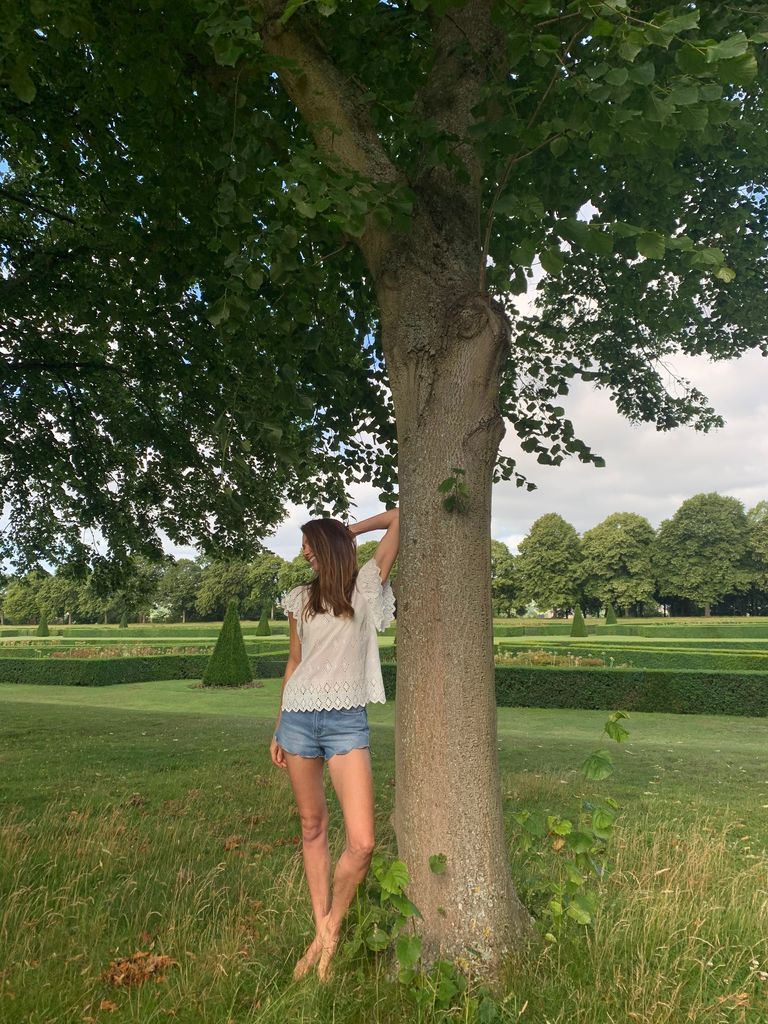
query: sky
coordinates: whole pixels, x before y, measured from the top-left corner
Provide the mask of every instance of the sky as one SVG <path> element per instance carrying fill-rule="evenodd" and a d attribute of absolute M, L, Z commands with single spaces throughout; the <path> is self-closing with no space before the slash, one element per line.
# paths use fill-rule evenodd
<path fill-rule="evenodd" d="M 604 469 L 569 459 L 559 467 L 540 466 L 533 457 L 519 451 L 512 432 L 502 441 L 502 453 L 518 459 L 520 471 L 539 486 L 531 493 L 509 481 L 494 485 L 491 535 L 507 544 L 513 552 L 539 516 L 552 512 L 560 514 L 582 534 L 614 512 L 634 512 L 645 516 L 653 526 L 672 516 L 682 502 L 695 494 L 713 491 L 738 498 L 748 508 L 768 498 L 768 359 L 753 351 L 737 360 L 714 363 L 702 357 L 677 357 L 671 365 L 699 387 L 726 421 L 724 428 L 705 434 L 686 427 L 660 434 L 650 425 L 632 425 L 617 413 L 607 395 L 580 381 L 562 402 L 580 438 L 607 461 Z M 289 560 L 299 553 L 301 524 L 312 517 L 307 509 L 292 504 L 285 520 L 271 537 L 263 538 L 266 548 Z M 354 518 L 360 520 L 383 510 L 374 487 L 356 484 L 348 492 L 355 503 Z M 178 556 L 194 557 L 192 548 L 168 548 Z"/>

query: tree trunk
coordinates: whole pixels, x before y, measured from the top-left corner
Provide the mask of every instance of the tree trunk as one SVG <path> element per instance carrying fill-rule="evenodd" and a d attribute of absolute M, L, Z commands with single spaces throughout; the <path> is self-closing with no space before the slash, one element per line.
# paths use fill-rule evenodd
<path fill-rule="evenodd" d="M 186 624 L 186 610 L 184 609 L 182 609 L 182 623 Z"/>
<path fill-rule="evenodd" d="M 395 828 L 399 855 L 410 871 L 409 895 L 424 917 L 417 925 L 425 965 L 443 956 L 487 975 L 496 973 L 506 953 L 520 944 L 532 920 L 517 898 L 511 879 L 502 808 L 498 759 L 492 630 L 490 525 L 492 472 L 504 427 L 497 403 L 500 374 L 508 349 L 508 326 L 502 314 L 477 294 L 462 292 L 447 282 L 427 295 L 414 284 L 381 294 L 383 344 L 396 410 L 402 528 L 398 578 Z M 439 488 L 457 466 L 470 493 L 465 510 L 446 511 Z M 446 872 L 433 874 L 428 860 L 437 853 L 446 855 Z"/>
<path fill-rule="evenodd" d="M 104 614 L 104 625 L 107 625 L 108 623 L 108 619 L 106 611 Z"/>
<path fill-rule="evenodd" d="M 711 604 L 708 603 L 704 605 L 704 616 L 706 617 L 710 617 L 711 615 Z"/>

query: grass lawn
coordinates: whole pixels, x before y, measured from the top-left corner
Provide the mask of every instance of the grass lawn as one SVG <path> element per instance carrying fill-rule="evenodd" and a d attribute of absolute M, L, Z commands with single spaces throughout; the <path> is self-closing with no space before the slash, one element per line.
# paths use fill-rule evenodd
<path fill-rule="evenodd" d="M 268 745 L 277 710 L 280 682 L 273 679 L 260 688 L 217 693 L 198 689 L 185 680 L 95 688 L 0 685 L 0 1022 L 32 1024 L 105 1021 L 267 1024 L 478 1020 L 466 999 L 447 1014 L 418 1010 L 387 976 L 385 960 L 371 953 L 338 959 L 333 982 L 321 987 L 313 975 L 294 984 L 291 969 L 311 934 L 311 915 L 303 875 L 299 830 L 287 776 L 270 764 Z M 599 884 L 599 908 L 594 928 L 578 929 L 559 945 L 543 944 L 511 964 L 500 1020 L 550 1024 L 731 1024 L 766 1024 L 768 1013 L 768 720 L 750 718 L 632 714 L 629 741 L 619 747 L 602 734 L 603 712 L 501 708 L 498 713 L 499 752 L 513 872 L 523 894 L 536 872 L 557 873 L 558 853 L 519 855 L 512 813 L 523 808 L 575 816 L 581 799 L 595 793 L 613 795 L 622 805 L 608 878 Z M 388 857 L 396 855 L 389 819 L 394 797 L 394 706 L 369 706 L 376 787 L 378 848 Z M 103 976 L 111 963 L 139 951 L 172 957 L 162 980 L 131 988 L 113 987 Z M 599 747 L 612 751 L 617 773 L 603 783 L 587 783 L 578 769 L 583 757 Z M 342 819 L 328 782 L 333 855 L 343 847 Z M 350 931 L 366 909 L 363 889 L 347 920 Z"/>

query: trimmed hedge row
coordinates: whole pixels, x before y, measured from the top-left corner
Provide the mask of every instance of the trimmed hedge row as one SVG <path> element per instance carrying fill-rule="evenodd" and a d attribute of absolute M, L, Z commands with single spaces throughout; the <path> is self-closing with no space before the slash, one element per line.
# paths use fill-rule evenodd
<path fill-rule="evenodd" d="M 148 657 L 127 657 L 103 659 L 46 659 L 0 658 L 0 682 L 39 685 L 100 686 L 128 683 L 174 679 L 202 679 L 210 656 L 204 655 L 164 655 Z M 249 658 L 255 678 L 270 678 L 283 675 L 287 658 L 277 659 L 257 656 Z"/>
<path fill-rule="evenodd" d="M 768 653 L 756 653 L 752 652 L 738 653 L 666 649 L 612 645 L 604 647 L 582 644 L 567 648 L 563 645 L 553 646 L 537 644 L 534 649 L 562 656 L 568 653 L 581 657 L 613 658 L 615 662 L 628 662 L 632 667 L 655 668 L 671 670 L 686 669 L 701 671 L 747 671 L 768 672 Z M 502 649 L 509 652 L 524 651 L 526 647 L 515 645 L 502 645 Z M 521 666 L 503 666 L 508 667 L 525 667 Z"/>
<path fill-rule="evenodd" d="M 633 635 L 658 638 L 709 638 L 713 639 L 744 638 L 763 639 L 768 637 L 768 623 L 762 622 L 750 624 L 720 624 L 716 625 L 696 624 L 677 625 L 667 620 L 658 625 L 619 625 L 608 627 L 601 627 L 616 635 Z"/>
<path fill-rule="evenodd" d="M 731 672 L 723 673 L 681 670 L 635 669 L 590 669 L 511 668 L 496 666 L 496 705 L 550 708 L 617 709 L 631 711 L 768 716 L 768 673 Z M 49 685 L 100 686 L 166 679 L 201 679 L 208 660 L 206 655 L 165 655 L 145 658 L 85 659 L 54 660 L 46 659 L 3 659 L 0 663 L 0 682 Z M 250 659 L 255 678 L 281 678 L 285 669 L 285 659 L 257 657 Z M 394 700 L 396 691 L 396 665 L 384 662 L 382 671 L 387 699 Z"/>
<path fill-rule="evenodd" d="M 81 635 L 91 637 L 108 637 L 114 640 L 129 640 L 133 637 L 142 638 L 165 639 L 164 634 L 175 640 L 183 641 L 190 638 L 209 638 L 215 641 L 221 629 L 221 623 L 202 623 L 191 625 L 179 624 L 149 624 L 140 625 L 131 623 L 126 630 L 121 630 L 117 624 L 104 626 L 93 625 L 49 626 L 52 635 L 59 637 L 79 638 Z M 0 638 L 7 636 L 34 636 L 36 627 L 32 626 L 10 630 L 0 629 Z M 288 623 L 280 620 L 277 625 L 272 625 L 272 636 L 288 636 Z M 258 622 L 241 623 L 242 634 L 257 637 Z"/>
<path fill-rule="evenodd" d="M 768 673 L 724 673 L 630 669 L 575 669 L 513 668 L 496 666 L 496 706 L 615 710 L 693 714 L 724 714 L 760 717 L 768 715 Z M 394 700 L 396 692 L 396 669 L 394 665 L 381 665 L 387 700 Z"/>

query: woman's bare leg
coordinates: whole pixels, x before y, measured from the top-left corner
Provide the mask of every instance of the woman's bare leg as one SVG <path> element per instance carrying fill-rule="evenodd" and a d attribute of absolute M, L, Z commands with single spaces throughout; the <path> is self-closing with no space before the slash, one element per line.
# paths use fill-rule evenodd
<path fill-rule="evenodd" d="M 301 978 L 320 957 L 321 949 L 320 928 L 330 909 L 330 879 L 331 867 L 328 843 L 328 811 L 324 787 L 322 757 L 308 758 L 285 752 L 287 768 L 300 816 L 302 832 L 304 865 L 316 927 L 315 937 L 294 968 L 294 978 Z"/>
<path fill-rule="evenodd" d="M 337 944 L 343 919 L 359 885 L 368 873 L 374 846 L 374 793 L 369 748 L 356 748 L 345 754 L 334 755 L 328 760 L 329 773 L 342 809 L 346 834 L 345 848 L 336 865 L 333 880 L 333 893 L 329 911 L 323 922 L 321 934 L 322 948 L 318 969 L 319 978 L 325 982 L 329 974 L 329 965 Z"/>

